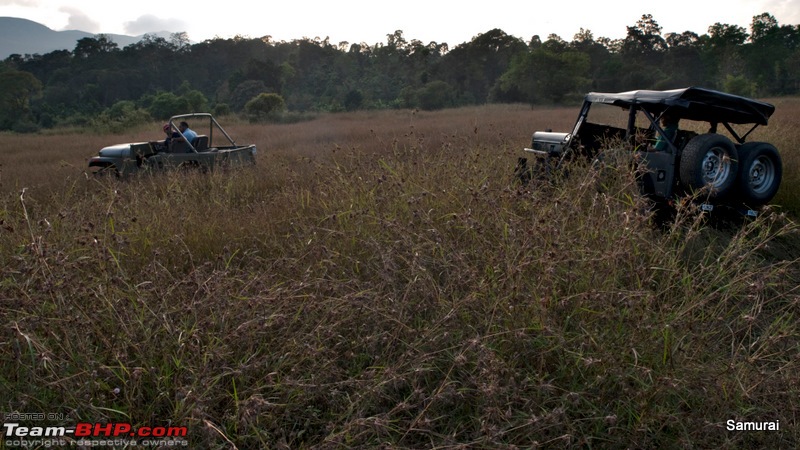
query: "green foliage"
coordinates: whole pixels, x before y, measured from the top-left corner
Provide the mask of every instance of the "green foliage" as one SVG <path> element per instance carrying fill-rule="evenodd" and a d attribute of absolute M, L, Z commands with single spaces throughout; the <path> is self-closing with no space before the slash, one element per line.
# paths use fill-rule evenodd
<path fill-rule="evenodd" d="M 217 103 L 212 110 L 212 114 L 215 116 L 226 116 L 232 114 L 232 111 L 229 105 L 225 103 Z"/>
<path fill-rule="evenodd" d="M 286 110 L 285 100 L 280 96 L 273 93 L 262 93 L 249 101 L 245 106 L 245 111 L 249 119 L 254 122 L 272 120 L 276 118 Z"/>
<path fill-rule="evenodd" d="M 200 91 L 196 90 L 191 90 L 182 95 L 182 96 L 187 102 L 189 112 L 204 112 L 208 110 L 208 100 Z"/>
<path fill-rule="evenodd" d="M 749 36 L 744 28 L 736 25 L 723 24 L 718 22 L 708 28 L 708 42 L 712 47 L 716 48 L 735 47 L 743 45 Z"/>
<path fill-rule="evenodd" d="M 531 103 L 550 102 L 556 103 L 560 102 L 571 93 L 583 93 L 590 80 L 585 77 L 591 63 L 588 56 L 577 51 L 565 49 L 553 50 L 544 44 L 543 46 L 515 59 L 509 69 L 500 80 L 500 88 L 506 92 L 517 92 L 522 99 Z"/>
<path fill-rule="evenodd" d="M 139 125 L 151 122 L 152 118 L 149 112 L 136 106 L 135 102 L 129 101 L 120 101 L 101 113 L 93 122 L 92 127 L 97 130 L 115 133 L 119 133 Z"/>
<path fill-rule="evenodd" d="M 728 74 L 723 84 L 723 89 L 727 92 L 737 95 L 749 97 L 753 96 L 756 90 L 756 84 L 745 77 L 740 75 L 739 76 L 735 76 Z"/>
<path fill-rule="evenodd" d="M 170 92 L 161 92 L 154 97 L 148 109 L 153 118 L 161 120 L 165 120 L 174 115 L 186 112 L 190 109 L 188 100 L 182 97 L 180 97 Z"/>
<path fill-rule="evenodd" d="M 426 84 L 416 92 L 415 105 L 424 110 L 436 110 L 454 106 L 455 104 L 455 91 L 449 84 L 441 80 L 437 80 Z"/>
<path fill-rule="evenodd" d="M 648 58 L 652 62 L 652 57 L 666 50 L 666 42 L 662 36 L 662 28 L 653 17 L 651 14 L 644 14 L 635 26 L 631 26 L 627 27 L 627 35 L 622 44 L 622 53 L 637 59 L 642 58 Z"/>
<path fill-rule="evenodd" d="M 118 50 L 118 45 L 105 35 L 101 34 L 94 37 L 88 37 L 79 39 L 73 52 L 76 58 L 83 59 L 87 59 L 99 55 L 111 52 Z"/>
<path fill-rule="evenodd" d="M 13 70 L 7 70 L 0 73 L 0 129 L 9 129 L 20 123 L 24 123 L 31 122 L 30 102 L 32 97 L 38 94 L 42 88 L 41 82 L 32 74 L 28 72 Z"/>
<path fill-rule="evenodd" d="M 470 42 L 458 46 L 448 53 L 442 56 L 440 68 L 444 75 L 441 80 L 451 83 L 457 91 L 460 97 L 474 99 L 475 102 L 482 103 L 489 99 L 492 89 L 503 74 L 508 71 L 513 61 L 525 54 L 529 49 L 521 39 L 509 35 L 498 29 L 494 29 L 473 38 Z"/>
<path fill-rule="evenodd" d="M 263 81 L 257 80 L 249 80 L 241 83 L 234 89 L 227 101 L 233 110 L 237 112 L 243 111 L 247 103 L 261 93 L 269 92 Z"/>
<path fill-rule="evenodd" d="M 22 119 L 22 120 L 15 121 L 11 127 L 11 131 L 24 134 L 27 133 L 34 133 L 40 131 L 40 126 L 35 122 L 29 119 Z"/>
<path fill-rule="evenodd" d="M 754 17 L 751 26 L 751 39 L 752 43 L 742 50 L 743 58 L 745 62 L 747 75 L 758 84 L 760 91 L 778 94 L 789 94 L 797 91 L 797 84 L 793 82 L 797 77 L 795 67 L 793 67 L 793 56 L 800 48 L 799 28 L 792 26 L 779 26 L 777 21 L 772 15 L 765 13 Z"/>
<path fill-rule="evenodd" d="M 68 120 L 70 115 L 96 115 L 122 100 L 138 101 L 160 120 L 178 112 L 207 110 L 209 104 L 226 103 L 236 114 L 243 111 L 248 101 L 266 91 L 280 95 L 292 111 L 351 111 L 361 109 L 412 107 L 431 108 L 500 102 L 557 103 L 584 93 L 588 89 L 606 91 L 700 86 L 723 89 L 730 77 L 746 77 L 757 85 L 756 96 L 800 94 L 800 27 L 780 24 L 770 13 L 753 16 L 750 32 L 741 26 L 716 22 L 701 34 L 690 31 L 665 33 L 653 15 L 645 14 L 634 24 L 625 28 L 624 39 L 597 38 L 589 29 L 580 29 L 570 42 L 552 34 L 543 42 L 537 35 L 526 41 L 495 28 L 457 45 L 409 39 L 400 29 L 386 35 L 385 43 L 332 44 L 328 39 L 308 38 L 277 42 L 267 38 L 214 39 L 191 45 L 183 32 L 166 39 L 151 35 L 121 50 L 105 35 L 81 39 L 72 51 L 61 50 L 43 55 L 13 55 L 4 62 L 4 69 L 32 74 L 41 84 L 41 96 L 31 94 L 26 119 L 45 118 L 39 124 L 53 124 Z M 11 125 L 7 110 L 0 113 L 0 128 Z M 443 92 L 430 91 L 431 83 L 450 87 Z"/>
<path fill-rule="evenodd" d="M 363 93 L 359 90 L 351 90 L 346 94 L 344 102 L 344 106 L 347 111 L 354 111 L 363 108 L 364 97 Z"/>
<path fill-rule="evenodd" d="M 177 95 L 170 92 L 162 92 L 158 94 L 149 101 L 148 110 L 153 118 L 161 120 L 167 119 L 173 115 L 190 112 L 204 112 L 208 110 L 208 102 L 206 97 L 198 90 L 184 89 L 182 95 Z"/>

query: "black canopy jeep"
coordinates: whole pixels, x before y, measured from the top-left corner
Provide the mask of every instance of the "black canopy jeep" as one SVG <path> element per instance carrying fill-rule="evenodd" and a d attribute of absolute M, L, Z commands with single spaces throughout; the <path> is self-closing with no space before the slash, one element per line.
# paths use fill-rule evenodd
<path fill-rule="evenodd" d="M 643 193 L 654 200 L 668 201 L 678 196 L 700 191 L 704 210 L 712 210 L 717 206 L 732 207 L 748 215 L 755 215 L 758 208 L 768 203 L 778 191 L 782 176 L 782 162 L 777 149 L 767 142 L 746 142 L 746 138 L 760 125 L 766 125 L 775 108 L 768 103 L 703 88 L 690 88 L 662 91 L 643 90 L 619 93 L 590 93 L 586 95 L 576 123 L 571 133 L 537 132 L 533 134 L 531 148 L 523 149 L 536 158 L 534 164 L 529 164 L 527 158 L 519 158 L 516 175 L 524 182 L 541 173 L 536 169 L 545 168 L 551 171 L 576 155 L 599 158 L 611 148 L 623 148 L 641 162 L 644 169 L 639 179 Z M 668 116 L 680 119 L 678 132 L 666 133 L 659 120 Z M 720 134 L 720 124 L 728 136 Z M 653 142 L 661 140 L 661 145 L 654 147 Z"/>

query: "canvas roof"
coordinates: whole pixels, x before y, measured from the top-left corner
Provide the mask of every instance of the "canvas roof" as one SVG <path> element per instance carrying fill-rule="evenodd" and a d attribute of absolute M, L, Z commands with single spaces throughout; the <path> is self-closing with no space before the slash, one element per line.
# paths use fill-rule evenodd
<path fill-rule="evenodd" d="M 658 114 L 668 108 L 682 118 L 699 121 L 740 124 L 754 124 L 767 125 L 769 117 L 773 114 L 775 107 L 771 104 L 743 97 L 703 88 L 693 87 L 663 91 L 643 90 L 615 93 L 597 93 L 593 92 L 586 95 L 586 100 L 595 103 L 601 103 L 624 107 L 629 107 L 635 104 L 654 114 Z"/>

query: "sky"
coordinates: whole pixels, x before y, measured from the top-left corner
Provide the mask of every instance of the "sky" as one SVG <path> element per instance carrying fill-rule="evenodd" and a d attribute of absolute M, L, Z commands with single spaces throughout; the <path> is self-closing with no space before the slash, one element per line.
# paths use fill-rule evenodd
<path fill-rule="evenodd" d="M 341 42 L 374 44 L 387 42 L 386 36 L 400 29 L 407 41 L 446 43 L 452 48 L 496 27 L 527 42 L 536 34 L 544 41 L 552 32 L 569 42 L 581 28 L 593 31 L 593 37 L 624 38 L 627 26 L 632 26 L 645 14 L 651 14 L 664 33 L 690 31 L 703 35 L 713 23 L 739 25 L 748 30 L 753 17 L 765 12 L 771 13 L 781 25 L 800 25 L 800 0 L 674 0 L 658 2 L 638 0 L 608 0 L 604 1 L 578 0 L 492 0 L 479 2 L 444 0 L 411 0 L 388 2 L 360 0 L 290 0 L 276 1 L 231 0 L 168 2 L 161 0 L 0 0 L 0 16 L 24 18 L 38 22 L 56 31 L 79 30 L 94 33 L 122 34 L 135 36 L 163 31 L 187 33 L 191 41 L 198 42 L 216 37 L 229 38 L 238 35 L 251 38 L 270 36 L 276 41 L 318 37 L 336 44 Z"/>

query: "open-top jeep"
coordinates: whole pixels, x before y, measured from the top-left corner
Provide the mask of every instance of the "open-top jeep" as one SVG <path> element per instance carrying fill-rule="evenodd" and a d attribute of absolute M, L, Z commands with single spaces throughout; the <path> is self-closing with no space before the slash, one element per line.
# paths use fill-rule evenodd
<path fill-rule="evenodd" d="M 155 141 L 114 145 L 101 149 L 98 155 L 89 159 L 89 169 L 96 174 L 110 173 L 119 176 L 129 175 L 144 171 L 156 171 L 189 167 L 204 170 L 212 170 L 217 167 L 225 167 L 238 166 L 255 163 L 256 145 L 238 145 L 210 113 L 193 113 L 173 116 L 164 129 L 174 136 L 182 136 L 178 127 L 180 121 L 192 120 L 196 124 L 203 122 L 208 123 L 207 127 L 195 127 L 201 134 L 191 141 L 175 139 L 167 141 Z"/>
<path fill-rule="evenodd" d="M 666 203 L 678 196 L 698 192 L 704 210 L 711 210 L 720 206 L 731 207 L 747 215 L 755 215 L 758 208 L 768 203 L 778 191 L 782 176 L 782 162 L 777 149 L 767 142 L 744 142 L 759 125 L 766 125 L 775 108 L 770 104 L 738 96 L 701 88 L 691 87 L 665 91 L 644 90 L 618 93 L 590 93 L 586 95 L 576 123 L 571 133 L 537 132 L 533 134 L 531 148 L 523 149 L 536 158 L 531 164 L 527 158 L 519 158 L 516 175 L 524 182 L 557 169 L 576 155 L 602 159 L 604 151 L 622 146 L 644 169 L 638 178 L 641 191 L 652 199 Z M 667 133 L 659 122 L 664 117 L 680 119 L 678 132 Z M 721 124 L 730 137 L 719 133 Z M 663 142 L 658 146 L 651 145 L 658 140 Z"/>

